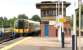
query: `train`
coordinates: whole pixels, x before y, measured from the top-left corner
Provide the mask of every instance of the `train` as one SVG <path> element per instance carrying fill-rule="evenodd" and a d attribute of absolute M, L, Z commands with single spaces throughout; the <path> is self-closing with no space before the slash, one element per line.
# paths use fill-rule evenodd
<path fill-rule="evenodd" d="M 11 40 L 19 37 L 32 36 L 38 36 L 40 33 L 40 22 L 30 20 L 26 19 L 18 19 L 14 21 L 14 27 L 2 28 L 1 27 L 0 36 L 0 43 L 4 43 L 3 42 Z"/>
<path fill-rule="evenodd" d="M 14 22 L 14 26 L 13 30 L 14 28 L 14 33 L 16 33 L 16 36 L 32 36 L 30 35 L 35 36 L 39 35 L 40 31 L 40 22 L 30 20 L 24 19 L 18 19 Z"/>

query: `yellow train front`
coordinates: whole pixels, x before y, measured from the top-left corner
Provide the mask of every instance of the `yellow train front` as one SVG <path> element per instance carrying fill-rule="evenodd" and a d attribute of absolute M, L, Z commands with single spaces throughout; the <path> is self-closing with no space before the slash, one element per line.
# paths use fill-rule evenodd
<path fill-rule="evenodd" d="M 16 36 L 38 36 L 38 35 L 40 32 L 40 22 L 36 22 L 31 20 L 21 19 L 17 19 L 15 22 L 14 29 L 15 34 L 16 32 Z"/>

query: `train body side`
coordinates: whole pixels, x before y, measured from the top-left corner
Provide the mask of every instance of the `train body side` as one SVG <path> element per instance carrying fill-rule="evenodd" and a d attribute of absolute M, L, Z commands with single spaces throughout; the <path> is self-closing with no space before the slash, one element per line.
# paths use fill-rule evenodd
<path fill-rule="evenodd" d="M 26 35 L 36 35 L 34 34 L 40 32 L 40 22 L 37 22 L 29 20 L 22 20 L 26 22 L 25 23 L 23 27 L 25 28 L 14 28 L 14 32 L 18 34 L 16 35 L 21 35 L 19 36 Z M 18 25 L 18 22 L 17 23 Z M 22 23 L 21 24 L 22 26 Z"/>

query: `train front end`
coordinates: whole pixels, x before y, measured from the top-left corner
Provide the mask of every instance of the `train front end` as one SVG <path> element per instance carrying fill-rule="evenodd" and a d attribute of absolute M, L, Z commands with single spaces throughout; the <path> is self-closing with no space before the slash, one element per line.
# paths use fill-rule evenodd
<path fill-rule="evenodd" d="M 17 20 L 16 20 L 14 28 L 14 32 L 16 33 L 16 36 L 23 36 L 27 35 L 27 34 L 29 31 L 28 25 L 28 21 L 23 19 L 19 19 Z"/>

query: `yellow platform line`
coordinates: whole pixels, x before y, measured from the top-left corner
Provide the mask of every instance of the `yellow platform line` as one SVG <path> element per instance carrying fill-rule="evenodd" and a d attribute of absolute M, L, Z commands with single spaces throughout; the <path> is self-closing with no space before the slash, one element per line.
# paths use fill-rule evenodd
<path fill-rule="evenodd" d="M 25 38 L 15 43 L 9 45 L 0 49 L 1 50 L 8 50 L 17 45 L 21 43 L 26 40 L 31 39 L 31 37 L 26 37 L 28 38 Z"/>

